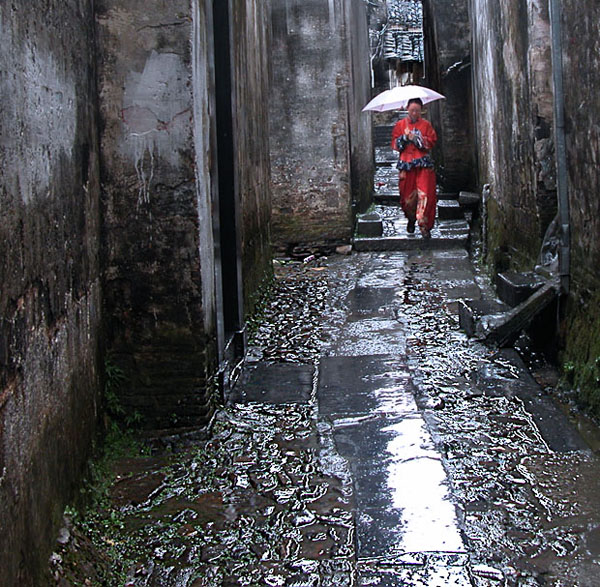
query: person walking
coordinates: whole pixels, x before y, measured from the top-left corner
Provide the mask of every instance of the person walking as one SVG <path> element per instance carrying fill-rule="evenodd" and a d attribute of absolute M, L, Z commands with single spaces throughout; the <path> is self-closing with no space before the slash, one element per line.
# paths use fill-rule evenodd
<path fill-rule="evenodd" d="M 408 221 L 406 231 L 413 234 L 417 223 L 423 238 L 430 238 L 435 219 L 437 200 L 434 165 L 429 153 L 437 141 L 437 135 L 432 125 L 422 117 L 423 102 L 418 98 L 409 99 L 407 106 L 408 116 L 397 122 L 392 131 L 392 149 L 399 152 L 399 160 L 397 165 L 399 176 L 400 205 Z"/>

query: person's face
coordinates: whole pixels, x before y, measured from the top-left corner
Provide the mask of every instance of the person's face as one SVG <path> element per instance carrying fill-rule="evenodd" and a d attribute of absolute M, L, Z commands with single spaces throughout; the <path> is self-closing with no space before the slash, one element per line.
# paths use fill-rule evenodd
<path fill-rule="evenodd" d="M 418 103 L 412 102 L 408 107 L 407 112 L 408 110 L 408 115 L 411 121 L 411 122 L 415 122 L 420 118 L 421 114 L 421 107 Z"/>

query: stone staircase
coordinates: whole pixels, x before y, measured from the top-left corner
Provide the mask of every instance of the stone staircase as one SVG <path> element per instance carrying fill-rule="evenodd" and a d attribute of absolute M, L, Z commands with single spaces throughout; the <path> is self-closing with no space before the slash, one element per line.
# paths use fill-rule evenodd
<path fill-rule="evenodd" d="M 469 197 L 457 193 L 439 193 L 435 225 L 431 232 L 431 238 L 426 240 L 421 237 L 418 230 L 413 234 L 406 232 L 406 220 L 399 206 L 398 179 L 398 172 L 396 168 L 397 155 L 390 147 L 390 139 L 393 125 L 375 127 L 374 134 L 376 170 L 374 180 L 374 209 L 365 214 L 358 216 L 354 247 L 356 251 L 372 251 L 426 249 L 438 249 L 450 247 L 466 247 L 469 239 L 469 219 L 474 207 L 478 206 L 479 200 L 477 193 Z"/>
<path fill-rule="evenodd" d="M 376 170 L 374 180 L 374 209 L 358 217 L 353 249 L 360 252 L 426 249 L 441 249 L 468 246 L 471 216 L 480 204 L 480 194 L 464 191 L 457 193 L 439 193 L 435 224 L 432 230 L 430 239 L 422 239 L 418 230 L 413 234 L 406 232 L 406 220 L 399 206 L 397 155 L 390 147 L 390 139 L 393 125 L 375 126 L 374 135 Z M 459 314 L 460 326 L 468 335 L 497 346 L 510 345 L 535 318 L 555 301 L 561 292 L 559 280 L 551 275 L 542 271 L 522 273 L 510 272 L 500 273 L 496 276 L 495 285 L 497 298 L 489 297 L 482 299 L 464 299 L 459 301 Z"/>

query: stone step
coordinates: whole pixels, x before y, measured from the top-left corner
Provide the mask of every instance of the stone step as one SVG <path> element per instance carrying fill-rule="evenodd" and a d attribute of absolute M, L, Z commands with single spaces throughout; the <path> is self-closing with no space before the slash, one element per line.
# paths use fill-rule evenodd
<path fill-rule="evenodd" d="M 377 213 L 373 212 L 373 213 L 364 214 L 357 216 L 357 226 L 356 230 L 357 234 L 366 237 L 380 237 L 383 233 L 383 224 L 382 219 Z"/>
<path fill-rule="evenodd" d="M 441 238 L 422 239 L 419 235 L 412 238 L 394 237 L 366 238 L 354 239 L 354 250 L 358 252 L 398 251 L 415 250 L 437 250 L 451 248 L 466 248 L 468 241 L 468 236 L 464 235 L 460 236 L 448 236 Z"/>
<path fill-rule="evenodd" d="M 437 194 L 438 200 L 439 201 L 454 200 L 458 200 L 458 195 L 454 192 L 440 192 Z"/>
<path fill-rule="evenodd" d="M 459 247 L 466 248 L 469 240 L 469 227 L 467 222 L 454 221 L 437 223 L 432 230 L 430 239 L 422 239 L 418 227 L 413 235 L 406 232 L 406 222 L 402 220 L 400 233 L 392 236 L 370 237 L 364 237 L 360 235 L 354 238 L 353 246 L 354 250 L 359 252 L 376 251 L 394 251 L 419 249 L 430 250 Z"/>
<path fill-rule="evenodd" d="M 463 210 L 457 201 L 452 199 L 439 199 L 437 207 L 437 216 L 442 220 L 456 219 L 460 219 L 464 218 L 464 214 Z"/>
<path fill-rule="evenodd" d="M 397 191 L 392 192 L 390 191 L 386 191 L 384 192 L 379 192 L 374 194 L 373 198 L 374 204 L 391 205 L 399 205 L 399 195 Z"/>
<path fill-rule="evenodd" d="M 516 272 L 505 272 L 497 274 L 495 282 L 497 294 L 500 299 L 511 307 L 515 307 L 523 302 L 544 285 L 545 281 L 542 277 L 533 272 L 518 273 Z"/>
<path fill-rule="evenodd" d="M 379 125 L 373 127 L 373 141 L 375 147 L 385 147 L 391 145 L 391 138 L 394 125 Z"/>
<path fill-rule="evenodd" d="M 399 193 L 397 187 L 394 189 L 389 189 L 389 186 L 385 186 L 373 194 L 374 203 L 383 203 L 390 200 L 399 201 Z M 438 207 L 440 202 L 453 202 L 458 203 L 456 199 L 456 194 L 450 193 L 440 193 L 438 196 Z M 455 204 L 448 204 L 448 206 L 455 207 Z M 457 218 L 461 218 L 464 216 L 457 216 Z"/>

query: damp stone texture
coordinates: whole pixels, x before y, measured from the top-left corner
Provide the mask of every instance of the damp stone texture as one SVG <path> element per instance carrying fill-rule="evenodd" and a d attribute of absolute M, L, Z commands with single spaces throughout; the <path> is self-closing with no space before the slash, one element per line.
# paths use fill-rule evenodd
<path fill-rule="evenodd" d="M 2 90 L 0 117 L 0 542 L 0 585 L 39 585 L 65 505 L 73 496 L 95 436 L 99 402 L 99 335 L 101 318 L 99 176 L 94 63 L 92 2 L 79 0 L 49 0 L 42 3 L 0 2 L 0 83 Z"/>
<path fill-rule="evenodd" d="M 371 114 L 362 112 L 362 108 L 371 100 L 371 82 L 370 49 L 367 6 L 365 2 L 349 2 L 348 8 L 349 28 L 352 32 L 348 37 L 348 41 L 350 61 L 351 81 L 348 104 L 350 125 L 349 131 L 350 143 L 351 192 L 355 211 L 365 212 L 372 202 L 374 168 L 372 118 Z"/>
<path fill-rule="evenodd" d="M 490 262 L 502 271 L 511 266 L 530 269 L 536 262 L 544 233 L 557 211 L 554 173 L 552 87 L 549 15 L 547 3 L 541 0 L 500 3 L 487 0 L 472 0 L 471 7 L 473 46 L 473 87 L 479 179 L 480 185 L 489 184 L 491 189 L 488 214 Z"/>
<path fill-rule="evenodd" d="M 354 90 L 353 69 L 360 71 L 363 62 L 352 61 L 349 47 L 350 37 L 367 26 L 364 10 L 352 9 L 349 0 L 272 0 L 272 60 L 273 76 L 270 113 L 270 136 L 273 195 L 273 241 L 278 249 L 297 245 L 336 245 L 349 242 L 352 232 L 352 208 L 351 163 L 353 146 L 350 119 L 357 115 L 358 106 L 351 97 Z M 368 53 L 364 57 L 364 67 L 369 68 Z M 356 55 L 358 39 L 351 42 Z M 351 22 L 358 17 L 361 12 L 360 22 Z M 365 37 L 364 46 L 368 50 L 368 41 Z"/>
<path fill-rule="evenodd" d="M 272 63 L 271 46 L 270 3 L 263 0 L 240 0 L 232 3 L 230 52 L 232 57 L 233 142 L 234 152 L 234 176 L 236 207 L 239 211 L 238 234 L 239 232 L 244 314 L 249 315 L 257 300 L 257 295 L 272 272 L 271 253 L 271 166 L 269 147 L 269 122 L 270 78 Z M 217 41 L 217 51 L 224 50 Z"/>
<path fill-rule="evenodd" d="M 583 399 L 592 405 L 596 413 L 600 413 L 600 279 L 598 273 L 600 262 L 600 200 L 600 169 L 598 161 L 600 154 L 600 128 L 597 121 L 600 116 L 600 41 L 597 33 L 600 8 L 596 3 L 583 4 L 567 0 L 562 3 L 562 48 L 564 79 L 564 111 L 565 115 L 567 184 L 570 204 L 571 285 L 566 325 L 566 351 L 564 359 L 575 368 L 575 385 L 582 390 Z"/>
<path fill-rule="evenodd" d="M 472 190 L 476 188 L 472 98 L 471 97 L 471 29 L 468 9 L 470 0 L 424 0 L 426 52 L 425 53 L 426 63 L 424 84 L 443 94 L 447 98 L 442 101 L 431 103 L 427 108 L 430 120 L 438 132 L 439 139 L 434 155 L 440 185 L 446 192 L 457 192 L 463 190 Z"/>
<path fill-rule="evenodd" d="M 102 188 L 105 235 L 105 304 L 109 328 L 107 345 L 113 360 L 128 380 L 117 394 L 125 409 L 137 416 L 146 428 L 164 428 L 195 424 L 211 417 L 210 397 L 206 391 L 213 360 L 210 343 L 215 298 L 206 269 L 212 249 L 211 216 L 199 218 L 199 210 L 208 210 L 206 184 L 196 185 L 195 167 L 204 163 L 195 161 L 193 93 L 206 94 L 193 85 L 192 38 L 202 38 L 207 46 L 197 49 L 204 54 L 210 41 L 195 30 L 189 3 L 183 0 L 173 2 L 129 0 L 123 1 L 104 0 L 96 3 L 98 36 L 101 133 Z"/>

